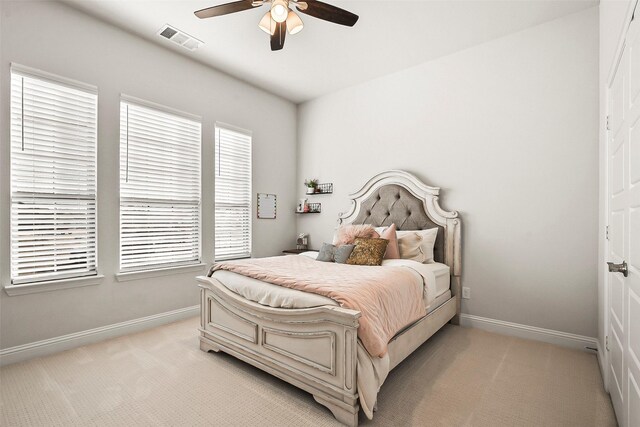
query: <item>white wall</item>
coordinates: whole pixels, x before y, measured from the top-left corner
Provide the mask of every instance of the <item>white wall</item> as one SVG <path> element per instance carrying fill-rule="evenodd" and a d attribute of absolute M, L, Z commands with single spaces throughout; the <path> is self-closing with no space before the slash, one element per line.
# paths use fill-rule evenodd
<path fill-rule="evenodd" d="M 605 316 L 606 293 L 605 282 L 607 274 L 605 248 L 605 230 L 608 220 L 605 201 L 606 196 L 607 140 L 606 128 L 607 102 L 607 88 L 614 64 L 618 56 L 623 34 L 626 29 L 630 19 L 633 6 L 637 0 L 601 0 L 599 6 L 599 28 L 600 40 L 599 51 L 600 55 L 599 66 L 599 91 L 600 95 L 599 110 L 599 148 L 600 154 L 599 195 L 599 216 L 598 297 L 598 339 L 602 346 L 605 342 L 606 329 Z M 608 376 L 608 370 L 603 370 L 603 375 Z"/>
<path fill-rule="evenodd" d="M 309 232 L 314 248 L 330 240 L 338 212 L 348 208 L 347 194 L 356 190 L 372 175 L 391 168 L 404 169 L 416 174 L 426 182 L 443 188 L 442 207 L 459 210 L 463 223 L 463 285 L 472 289 L 472 299 L 463 301 L 463 313 L 595 337 L 597 328 L 598 133 L 598 8 L 592 8 L 458 53 L 299 105 L 298 183 L 311 176 L 335 184 L 335 194 L 314 198 L 324 204 L 321 215 L 299 216 L 297 232 Z"/>
<path fill-rule="evenodd" d="M 252 130 L 254 163 L 253 192 L 277 193 L 279 210 L 277 220 L 253 220 L 253 246 L 256 257 L 277 254 L 295 241 L 294 218 L 295 195 L 296 111 L 295 105 L 74 10 L 62 4 L 51 2 L 3 2 L 0 23 L 0 118 L 4 124 L 9 121 L 9 97 L 10 63 L 14 62 L 91 84 L 99 88 L 98 168 L 99 270 L 106 277 L 101 285 L 20 296 L 10 296 L 0 291 L 0 349 L 198 304 L 198 292 L 193 273 L 169 275 L 157 278 L 119 283 L 113 278 L 118 268 L 118 240 L 119 96 L 123 93 L 201 116 L 203 121 L 203 202 L 202 229 L 204 262 L 213 260 L 213 123 L 219 121 Z M 8 284 L 10 279 L 9 248 L 9 156 L 10 150 L 8 126 L 2 126 L 0 136 L 0 284 Z"/>

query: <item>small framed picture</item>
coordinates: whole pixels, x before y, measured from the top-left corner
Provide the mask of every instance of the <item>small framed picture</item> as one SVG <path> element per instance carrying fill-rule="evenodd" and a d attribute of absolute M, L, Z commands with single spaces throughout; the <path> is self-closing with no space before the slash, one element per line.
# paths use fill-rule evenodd
<path fill-rule="evenodd" d="M 277 197 L 275 194 L 257 193 L 257 218 L 262 219 L 276 219 L 277 201 Z"/>

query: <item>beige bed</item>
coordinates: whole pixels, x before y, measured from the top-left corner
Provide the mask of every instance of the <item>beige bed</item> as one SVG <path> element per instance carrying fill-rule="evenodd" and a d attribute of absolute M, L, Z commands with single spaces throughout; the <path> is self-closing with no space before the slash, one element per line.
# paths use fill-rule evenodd
<path fill-rule="evenodd" d="M 359 343 L 357 336 L 359 312 L 340 307 L 332 300 L 322 296 L 279 287 L 224 271 L 217 272 L 211 277 L 198 277 L 201 290 L 201 313 L 200 346 L 203 351 L 224 351 L 311 393 L 318 402 L 329 408 L 337 419 L 349 426 L 357 426 L 360 402 L 367 418 L 372 416 L 378 389 L 389 372 L 445 324 L 450 321 L 457 323 L 460 310 L 460 222 L 457 212 L 444 211 L 438 204 L 439 188 L 427 186 L 405 171 L 389 171 L 378 175 L 367 182 L 361 190 L 351 195 L 352 206 L 350 211 L 340 215 L 340 222 L 381 226 L 395 223 L 399 230 L 414 230 L 439 227 L 434 255 L 436 263 L 421 269 L 425 284 L 424 302 L 428 314 L 400 332 L 389 342 L 387 355 L 383 358 L 371 357 Z"/>

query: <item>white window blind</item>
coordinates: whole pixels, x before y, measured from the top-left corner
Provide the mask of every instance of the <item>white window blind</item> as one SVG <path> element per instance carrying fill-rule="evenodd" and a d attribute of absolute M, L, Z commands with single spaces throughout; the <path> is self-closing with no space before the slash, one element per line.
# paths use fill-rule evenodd
<path fill-rule="evenodd" d="M 68 84 L 18 67 L 12 67 L 11 74 L 11 274 L 13 284 L 17 284 L 93 275 L 97 273 L 96 250 L 96 171 L 97 95 L 95 89 L 82 89 L 72 83 Z"/>
<path fill-rule="evenodd" d="M 252 138 L 250 133 L 217 124 L 215 132 L 215 260 L 251 257 L 251 175 L 252 167 L 251 162 Z"/>
<path fill-rule="evenodd" d="M 192 118 L 149 107 L 127 100 L 121 101 L 120 157 L 120 271 L 133 271 L 192 264 L 200 262 L 201 122 Z"/>

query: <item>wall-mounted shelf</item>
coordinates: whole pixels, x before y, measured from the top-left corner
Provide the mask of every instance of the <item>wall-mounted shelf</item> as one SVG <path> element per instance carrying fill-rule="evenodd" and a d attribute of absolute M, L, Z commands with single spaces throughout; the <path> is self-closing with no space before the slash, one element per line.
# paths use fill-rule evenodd
<path fill-rule="evenodd" d="M 307 204 L 308 208 L 308 211 L 304 212 L 295 212 L 298 214 L 314 214 L 321 213 L 321 203 L 309 203 Z"/>
<path fill-rule="evenodd" d="M 322 183 L 317 185 L 315 193 L 309 195 L 333 194 L 333 183 Z"/>

